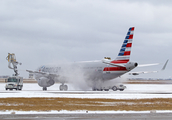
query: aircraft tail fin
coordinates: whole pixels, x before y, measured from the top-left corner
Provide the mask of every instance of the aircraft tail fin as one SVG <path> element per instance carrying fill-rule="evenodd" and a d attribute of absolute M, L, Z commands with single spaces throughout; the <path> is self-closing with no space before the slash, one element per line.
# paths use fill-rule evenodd
<path fill-rule="evenodd" d="M 127 63 L 130 59 L 131 50 L 133 37 L 134 29 L 134 27 L 130 27 L 125 38 L 121 48 L 117 57 L 114 61 L 110 62 L 113 63 Z"/>

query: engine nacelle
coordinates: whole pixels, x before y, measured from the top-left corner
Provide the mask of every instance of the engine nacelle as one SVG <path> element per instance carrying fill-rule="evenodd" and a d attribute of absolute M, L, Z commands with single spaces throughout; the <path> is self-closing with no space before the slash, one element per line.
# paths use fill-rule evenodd
<path fill-rule="evenodd" d="M 52 86 L 55 82 L 54 80 L 46 78 L 47 77 L 42 77 L 37 80 L 39 86 L 44 87 L 48 87 Z"/>
<path fill-rule="evenodd" d="M 126 67 L 126 69 L 130 71 L 131 70 L 138 66 L 138 63 L 134 62 L 129 62 L 125 65 Z"/>
<path fill-rule="evenodd" d="M 129 75 L 139 75 L 139 73 L 129 73 Z"/>

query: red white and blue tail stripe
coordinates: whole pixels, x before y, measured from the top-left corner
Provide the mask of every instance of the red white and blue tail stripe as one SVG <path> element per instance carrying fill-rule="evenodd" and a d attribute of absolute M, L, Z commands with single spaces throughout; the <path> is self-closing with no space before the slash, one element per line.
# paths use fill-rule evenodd
<path fill-rule="evenodd" d="M 131 52 L 132 43 L 134 30 L 134 27 L 130 27 L 123 43 L 117 58 L 115 58 L 117 59 L 111 62 L 113 63 L 127 63 L 129 61 Z"/>

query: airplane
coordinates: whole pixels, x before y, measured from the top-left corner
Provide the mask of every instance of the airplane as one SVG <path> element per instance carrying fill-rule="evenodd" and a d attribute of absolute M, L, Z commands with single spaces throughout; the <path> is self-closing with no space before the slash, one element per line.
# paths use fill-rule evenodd
<path fill-rule="evenodd" d="M 133 39 L 133 35 L 135 27 L 130 27 L 124 40 L 117 56 L 116 59 L 112 60 L 108 57 L 106 57 L 102 60 L 86 61 L 76 62 L 67 64 L 63 63 L 58 66 L 52 66 L 46 65 L 39 67 L 36 71 L 26 70 L 28 72 L 34 74 L 35 78 L 37 81 L 39 86 L 44 88 L 42 89 L 47 91 L 47 87 L 49 87 L 55 84 L 55 82 L 59 82 L 62 84 L 58 87 L 60 91 L 68 91 L 68 86 L 64 84 L 71 81 L 70 79 L 74 80 L 77 76 L 82 74 L 82 79 L 86 79 L 84 80 L 90 82 L 91 80 L 91 86 L 93 91 L 98 91 L 103 90 L 107 91 L 112 88 L 113 92 L 117 90 L 117 86 L 115 85 L 106 86 L 105 84 L 99 84 L 100 81 L 104 83 L 107 81 L 114 79 L 123 75 L 127 73 L 132 70 L 138 66 L 138 62 L 131 62 L 130 59 L 132 45 Z M 132 72 L 131 75 L 137 75 L 141 73 L 136 73 Z M 71 78 L 70 75 L 76 76 L 72 78 Z"/>

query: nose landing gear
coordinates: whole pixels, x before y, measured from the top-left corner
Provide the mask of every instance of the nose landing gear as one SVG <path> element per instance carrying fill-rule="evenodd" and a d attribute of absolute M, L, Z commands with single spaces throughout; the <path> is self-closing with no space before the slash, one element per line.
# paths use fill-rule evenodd
<path fill-rule="evenodd" d="M 47 91 L 47 87 L 43 87 L 43 91 Z"/>

